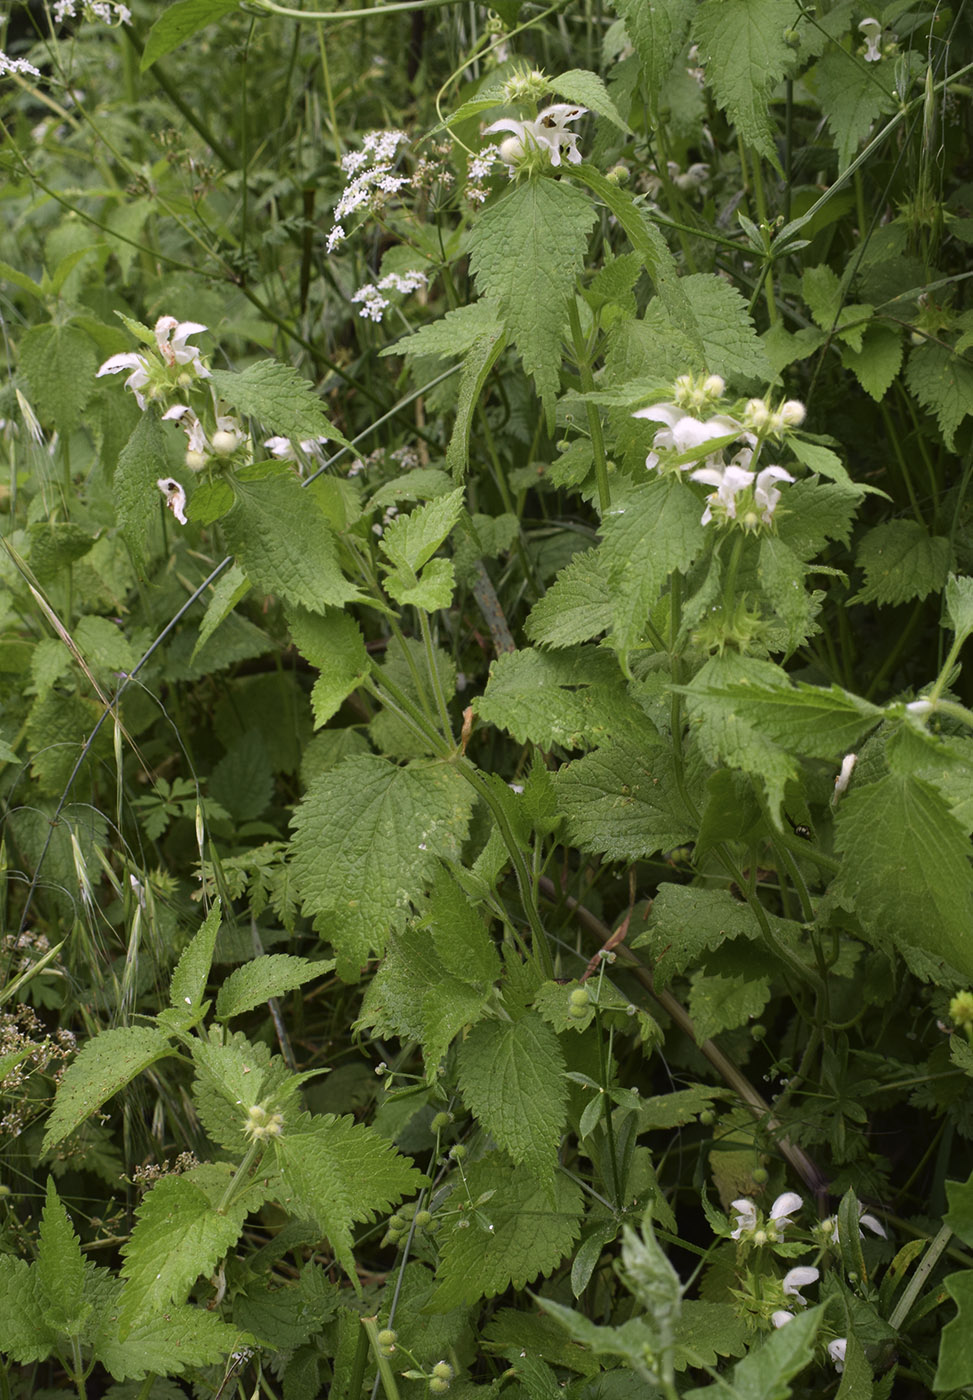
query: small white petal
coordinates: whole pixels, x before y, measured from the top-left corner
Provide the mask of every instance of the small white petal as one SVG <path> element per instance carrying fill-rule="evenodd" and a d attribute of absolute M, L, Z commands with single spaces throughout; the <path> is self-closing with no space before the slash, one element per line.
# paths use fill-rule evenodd
<path fill-rule="evenodd" d="M 847 1344 L 847 1338 L 836 1338 L 828 1344 L 827 1350 L 837 1372 L 840 1374 L 844 1371 L 844 1367 Z"/>
<path fill-rule="evenodd" d="M 794 1314 L 784 1310 L 775 1310 L 771 1317 L 771 1321 L 774 1327 L 778 1329 L 794 1319 Z"/>

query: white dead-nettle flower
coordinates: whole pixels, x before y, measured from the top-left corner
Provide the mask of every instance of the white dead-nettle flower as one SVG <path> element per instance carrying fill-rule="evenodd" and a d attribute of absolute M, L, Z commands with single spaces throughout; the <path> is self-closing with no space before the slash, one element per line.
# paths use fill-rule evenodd
<path fill-rule="evenodd" d="M 160 317 L 154 328 L 155 340 L 164 366 L 170 369 L 185 364 L 197 377 L 210 378 L 210 372 L 202 362 L 200 349 L 187 343 L 190 336 L 207 331 L 207 326 L 192 322 L 178 322 L 172 317 Z M 140 392 L 153 378 L 153 364 L 149 356 L 140 352 L 126 352 L 112 356 L 99 367 L 96 377 L 118 373 L 125 369 L 133 370 L 125 382 L 125 386 L 133 391 L 140 408 L 144 411 L 147 405 L 146 397 Z M 159 369 L 156 361 L 155 370 Z"/>
<path fill-rule="evenodd" d="M 935 707 L 933 702 L 927 698 L 920 698 L 907 704 L 906 709 L 907 713 L 919 717 L 923 717 L 932 712 Z"/>
<path fill-rule="evenodd" d="M 163 421 L 169 420 L 180 422 L 187 435 L 187 450 L 185 456 L 185 465 L 196 472 L 202 470 L 210 459 L 209 446 L 204 429 L 195 414 L 188 405 L 175 404 L 163 416 Z"/>
<path fill-rule="evenodd" d="M 858 1204 L 859 1222 L 859 1235 L 861 1239 L 865 1238 L 862 1226 L 866 1227 L 870 1232 L 884 1239 L 888 1238 L 887 1233 L 884 1227 L 875 1216 L 865 1210 L 863 1205 L 859 1200 Z M 819 1223 L 816 1228 L 820 1235 L 836 1246 L 839 1242 L 839 1230 L 837 1217 L 829 1217 Z"/>
<path fill-rule="evenodd" d="M 12 74 L 28 75 L 39 78 L 42 76 L 39 70 L 26 60 L 10 58 L 6 53 L 0 51 L 0 77 Z"/>
<path fill-rule="evenodd" d="M 246 440 L 246 436 L 232 417 L 224 416 L 217 416 L 216 422 L 217 426 L 212 436 L 211 441 L 214 452 L 220 456 L 230 456 Z"/>
<path fill-rule="evenodd" d="M 834 798 L 839 798 L 848 788 L 853 771 L 857 761 L 857 755 L 852 752 L 845 755 L 842 761 L 840 770 L 834 781 Z"/>
<path fill-rule="evenodd" d="M 323 435 L 313 439 L 300 440 L 296 445 L 287 437 L 275 436 L 264 441 L 263 445 L 275 459 L 299 462 L 299 452 L 306 458 L 319 462 L 323 459 L 323 446 L 330 440 Z"/>
<path fill-rule="evenodd" d="M 185 491 L 179 482 L 173 478 L 159 478 L 156 484 L 166 500 L 166 504 L 180 524 L 184 525 L 188 523 L 185 513 L 186 499 Z"/>
<path fill-rule="evenodd" d="M 776 1198 L 772 1205 L 766 1230 L 758 1232 L 758 1210 L 753 1201 L 748 1198 L 742 1198 L 732 1202 L 732 1208 L 735 1214 L 734 1227 L 729 1238 L 740 1239 L 745 1236 L 756 1237 L 760 1233 L 765 1233 L 765 1240 L 755 1239 L 759 1243 L 765 1243 L 769 1240 L 778 1238 L 792 1222 L 792 1217 L 803 1205 L 802 1199 L 796 1192 L 785 1192 Z"/>
<path fill-rule="evenodd" d="M 880 21 L 873 17 L 867 17 L 859 23 L 858 28 L 866 44 L 865 52 L 863 56 L 866 62 L 875 62 L 880 61 L 882 54 L 880 44 L 883 26 Z"/>
<path fill-rule="evenodd" d="M 717 490 L 709 495 L 700 523 L 706 526 L 716 516 L 723 521 L 742 518 L 745 526 L 755 528 L 758 522 L 770 525 L 782 494 L 774 484 L 779 481 L 793 482 L 794 478 L 780 466 L 769 466 L 756 473 L 747 469 L 753 453 L 748 449 L 742 449 L 729 465 L 708 465 L 691 472 L 691 479 L 715 486 Z M 739 496 L 749 493 L 752 489 L 754 514 L 740 516 Z"/>
<path fill-rule="evenodd" d="M 583 158 L 578 146 L 578 135 L 568 129 L 566 123 L 574 121 L 586 114 L 588 109 L 569 103 L 556 103 L 542 110 L 533 121 L 523 121 L 511 118 L 500 119 L 484 129 L 487 135 L 504 131 L 512 133 L 500 143 L 499 157 L 511 170 L 534 151 L 543 153 L 554 167 L 560 166 L 562 151 L 566 153 L 568 161 L 573 164 L 580 164 Z"/>
<path fill-rule="evenodd" d="M 782 1281 L 782 1288 L 785 1295 L 793 1298 L 802 1306 L 806 1306 L 806 1301 L 800 1291 L 804 1287 L 816 1282 L 819 1277 L 819 1270 L 812 1266 L 798 1266 L 790 1270 L 784 1277 Z"/>
<path fill-rule="evenodd" d="M 828 1343 L 827 1349 L 829 1356 L 835 1367 L 836 1372 L 840 1374 L 844 1371 L 847 1343 L 847 1338 L 837 1338 Z"/>
<path fill-rule="evenodd" d="M 703 421 L 690 415 L 675 402 L 657 404 L 636 411 L 633 416 L 661 424 L 656 431 L 652 450 L 646 458 L 646 469 L 656 469 L 660 463 L 660 450 L 681 454 L 715 440 L 739 434 L 741 425 L 729 416 L 720 414 Z M 683 466 L 686 471 L 691 463 Z"/>
<path fill-rule="evenodd" d="M 794 1313 L 781 1309 L 773 1312 L 771 1316 L 771 1321 L 774 1328 L 779 1329 L 794 1319 Z"/>

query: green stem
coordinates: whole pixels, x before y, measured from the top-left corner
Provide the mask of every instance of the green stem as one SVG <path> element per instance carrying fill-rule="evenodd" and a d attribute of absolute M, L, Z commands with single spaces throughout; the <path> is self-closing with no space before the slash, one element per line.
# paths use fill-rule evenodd
<path fill-rule="evenodd" d="M 304 11 L 279 5 L 273 0 L 251 0 L 255 7 L 267 12 L 291 18 L 308 21 L 332 22 L 354 19 L 369 19 L 385 14 L 406 11 L 416 11 L 443 7 L 454 2 L 454 0 L 397 0 L 397 2 L 358 10 L 342 10 L 323 12 L 310 10 Z"/>
<path fill-rule="evenodd" d="M 586 410 L 598 489 L 600 515 L 604 518 L 610 508 L 610 491 L 601 422 L 597 406 L 586 399 Z M 570 297 L 568 307 L 569 321 L 582 390 L 586 396 L 594 391 L 595 386 L 590 364 L 589 356 L 579 317 L 576 298 Z"/>
<path fill-rule="evenodd" d="M 946 686 L 953 668 L 966 639 L 965 634 L 959 634 L 954 637 L 952 644 L 933 687 L 926 698 L 935 706 L 939 707 L 939 697 Z"/>
<path fill-rule="evenodd" d="M 444 737 L 452 744 L 454 742 L 450 717 L 446 697 L 444 692 L 428 615 L 423 609 L 419 608 L 418 612 L 430 683 L 436 703 Z"/>
<path fill-rule="evenodd" d="M 216 1210 L 216 1215 L 223 1215 L 234 1197 L 239 1181 L 248 1175 L 253 1165 L 258 1161 L 264 1150 L 264 1143 L 260 1140 L 255 1138 L 251 1143 L 244 1157 L 236 1171 L 229 1181 Z"/>
<path fill-rule="evenodd" d="M 948 1244 L 953 1232 L 950 1227 L 944 1224 L 932 1240 L 919 1265 L 904 1290 L 889 1319 L 890 1325 L 897 1330 L 901 1327 L 912 1306 L 926 1282 L 929 1274 Z"/>
<path fill-rule="evenodd" d="M 361 1322 L 370 1342 L 387 1400 L 399 1400 L 399 1394 L 396 1379 L 389 1362 L 379 1341 L 377 1322 L 375 1318 L 362 1317 Z"/>
<path fill-rule="evenodd" d="M 762 232 L 765 239 L 769 239 L 767 209 L 760 158 L 756 153 L 752 152 L 754 178 L 753 189 L 755 203 Z M 774 326 L 778 318 L 773 284 L 772 253 L 768 242 L 765 254 L 767 272 L 764 281 L 764 287 L 769 323 Z"/>

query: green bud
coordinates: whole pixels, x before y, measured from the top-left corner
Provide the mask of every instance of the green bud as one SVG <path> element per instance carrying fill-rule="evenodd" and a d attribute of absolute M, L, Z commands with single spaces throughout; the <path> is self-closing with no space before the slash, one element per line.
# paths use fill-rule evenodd
<path fill-rule="evenodd" d="M 461 1144 L 456 1144 L 450 1149 L 450 1154 L 454 1160 L 461 1161 L 467 1155 L 465 1147 Z"/>
<path fill-rule="evenodd" d="M 381 1347 L 393 1347 L 397 1341 L 397 1333 L 394 1329 L 382 1329 L 378 1334 L 378 1341 Z"/>
<path fill-rule="evenodd" d="M 752 1181 L 757 1185 L 762 1185 L 766 1184 L 769 1178 L 768 1172 L 765 1168 L 757 1166 L 751 1172 Z"/>
<path fill-rule="evenodd" d="M 431 1123 L 432 1131 L 438 1133 L 443 1131 L 453 1122 L 453 1115 L 444 1111 L 436 1114 Z"/>
<path fill-rule="evenodd" d="M 445 1361 L 440 1361 L 434 1365 L 432 1372 L 433 1376 L 447 1381 L 451 1381 L 454 1375 L 454 1371 L 451 1365 Z"/>

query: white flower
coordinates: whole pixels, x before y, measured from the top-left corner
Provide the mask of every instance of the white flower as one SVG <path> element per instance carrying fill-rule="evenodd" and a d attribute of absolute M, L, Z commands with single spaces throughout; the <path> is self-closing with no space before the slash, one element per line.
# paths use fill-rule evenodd
<path fill-rule="evenodd" d="M 298 452 L 296 447 L 288 438 L 276 436 L 263 441 L 263 446 L 268 449 L 273 457 L 282 460 L 298 461 Z M 301 440 L 298 445 L 303 455 L 319 461 L 323 456 L 321 448 L 329 439 L 325 436 L 320 436 L 314 439 Z"/>
<path fill-rule="evenodd" d="M 133 352 L 115 354 L 102 364 L 97 372 L 96 377 L 118 373 L 125 369 L 132 369 L 133 373 L 125 380 L 125 387 L 131 389 L 135 396 L 140 409 L 144 411 L 147 405 L 146 400 L 139 390 L 149 382 L 148 363 L 144 356 Z"/>
<path fill-rule="evenodd" d="M 701 518 L 701 524 L 705 526 L 713 519 L 713 506 L 720 507 L 725 518 L 735 519 L 737 512 L 736 496 L 751 486 L 755 478 L 754 474 L 741 466 L 732 463 L 726 466 L 700 468 L 691 473 L 691 479 L 700 481 L 705 484 L 715 485 L 718 489 L 707 498 L 707 505 Z"/>
<path fill-rule="evenodd" d="M 790 427 L 797 427 L 802 424 L 806 416 L 805 406 L 798 400 L 787 400 L 782 404 L 777 412 L 777 416 L 783 426 Z"/>
<path fill-rule="evenodd" d="M 757 1219 L 757 1212 L 755 1204 L 747 1197 L 732 1201 L 732 1208 L 736 1215 L 734 1223 L 736 1228 L 731 1232 L 730 1239 L 740 1239 L 743 1233 L 751 1231 L 755 1228 Z"/>
<path fill-rule="evenodd" d="M 770 1210 L 768 1224 L 775 1228 L 768 1232 L 768 1238 L 774 1238 L 792 1223 L 791 1217 L 804 1205 L 802 1199 L 796 1192 L 785 1192 L 776 1198 Z M 742 1198 L 732 1202 L 732 1208 L 735 1213 L 734 1227 L 729 1238 L 740 1239 L 744 1233 L 751 1233 L 756 1229 L 758 1217 L 757 1209 L 753 1201 L 748 1198 Z M 806 1278 L 804 1282 L 812 1281 Z"/>
<path fill-rule="evenodd" d="M 844 1370 L 845 1359 L 847 1344 L 847 1338 L 836 1338 L 829 1343 L 827 1348 L 829 1356 L 833 1363 L 838 1374 L 841 1374 Z"/>
<path fill-rule="evenodd" d="M 0 50 L 0 77 L 13 73 L 25 74 L 39 78 L 41 74 L 38 69 L 24 59 L 13 59 Z"/>
<path fill-rule="evenodd" d="M 880 60 L 882 56 L 880 46 L 880 40 L 882 32 L 882 25 L 875 17 L 867 17 L 859 23 L 858 28 L 864 38 L 866 45 L 864 56 L 866 62 L 875 62 Z"/>
<path fill-rule="evenodd" d="M 177 322 L 174 317 L 165 316 L 158 319 L 154 328 L 154 333 L 159 351 L 167 365 L 190 364 L 198 377 L 210 377 L 210 373 L 202 364 L 199 349 L 186 343 L 189 336 L 207 331 L 207 327 L 201 324 L 192 322 Z"/>
<path fill-rule="evenodd" d="M 791 1217 L 802 1208 L 803 1204 L 802 1198 L 796 1192 L 785 1192 L 775 1200 L 770 1213 L 770 1220 L 776 1223 L 778 1230 L 782 1231 L 793 1222 Z"/>
<path fill-rule="evenodd" d="M 887 1239 L 887 1234 L 885 1229 L 875 1216 L 865 1211 L 862 1203 L 858 1201 L 859 1222 L 859 1232 L 860 1238 L 864 1239 L 864 1232 L 860 1227 L 864 1226 L 877 1236 Z M 839 1231 L 837 1217 L 829 1217 L 816 1227 L 824 1237 L 829 1237 L 832 1244 L 839 1244 Z"/>
<path fill-rule="evenodd" d="M 533 150 L 546 152 L 552 165 L 560 167 L 562 150 L 566 152 L 568 161 L 575 164 L 582 163 L 577 134 L 568 130 L 566 124 L 584 115 L 588 109 L 568 103 L 557 103 L 541 111 L 533 121 L 522 121 L 506 117 L 485 128 L 485 135 L 507 130 L 513 134 L 500 144 L 499 157 L 511 168 Z"/>
<path fill-rule="evenodd" d="M 739 434 L 740 424 L 726 415 L 717 415 L 705 421 L 692 417 L 676 404 L 671 402 L 653 405 L 636 411 L 633 416 L 662 424 L 656 431 L 653 443 L 653 450 L 646 459 L 646 467 L 651 470 L 659 465 L 658 449 L 667 449 L 681 454 L 716 439 Z"/>
<path fill-rule="evenodd" d="M 795 1298 L 802 1306 L 806 1306 L 806 1301 L 799 1290 L 816 1281 L 819 1277 L 819 1270 L 812 1266 L 799 1266 L 790 1270 L 784 1277 L 782 1281 L 782 1288 L 785 1295 Z"/>
<path fill-rule="evenodd" d="M 785 470 L 778 466 L 768 466 L 757 474 L 754 490 L 755 503 L 760 511 L 762 520 L 767 524 L 771 523 L 775 509 L 781 497 L 781 492 L 771 484 L 778 481 L 794 482 L 794 478 Z"/>
<path fill-rule="evenodd" d="M 186 499 L 185 491 L 178 481 L 172 478 L 159 478 L 156 483 L 166 500 L 166 504 L 180 524 L 184 525 L 188 523 L 185 513 Z"/>
<path fill-rule="evenodd" d="M 771 1316 L 771 1321 L 774 1327 L 778 1329 L 794 1319 L 794 1314 L 788 1311 L 782 1309 L 780 1310 L 775 1310 Z"/>
<path fill-rule="evenodd" d="M 839 774 L 834 779 L 834 795 L 837 799 L 847 790 L 858 756 L 854 753 L 848 753 L 843 758 Z"/>

